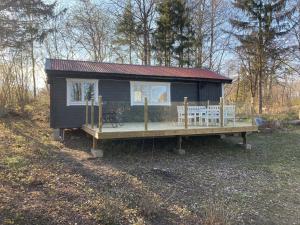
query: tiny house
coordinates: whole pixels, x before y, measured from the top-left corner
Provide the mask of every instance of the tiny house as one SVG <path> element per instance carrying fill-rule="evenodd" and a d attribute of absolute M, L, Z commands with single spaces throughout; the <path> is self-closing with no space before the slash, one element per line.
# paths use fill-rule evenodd
<path fill-rule="evenodd" d="M 171 136 L 234 133 L 244 133 L 258 130 L 251 124 L 236 124 L 235 119 L 235 108 L 231 105 L 226 105 L 220 100 L 224 95 L 224 84 L 233 82 L 232 80 L 215 72 L 206 69 L 135 65 L 72 60 L 47 59 L 45 69 L 50 87 L 50 126 L 55 129 L 80 128 L 92 135 L 94 139 L 108 139 L 121 138 Z"/>

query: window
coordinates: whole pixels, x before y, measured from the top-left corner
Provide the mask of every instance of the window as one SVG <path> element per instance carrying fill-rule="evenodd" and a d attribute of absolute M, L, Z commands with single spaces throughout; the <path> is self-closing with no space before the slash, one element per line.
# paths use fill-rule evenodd
<path fill-rule="evenodd" d="M 150 105 L 170 105 L 170 83 L 154 82 L 148 82 L 132 81 L 130 82 L 131 92 L 131 105 L 143 105 L 144 103 L 144 98 L 147 97 L 149 106 Z"/>
<path fill-rule="evenodd" d="M 67 79 L 67 105 L 85 105 L 85 103 L 88 98 L 89 102 L 93 97 L 95 101 L 95 103 L 97 103 L 98 89 L 98 80 L 92 80 L 86 79 L 88 80 L 80 79 Z"/>

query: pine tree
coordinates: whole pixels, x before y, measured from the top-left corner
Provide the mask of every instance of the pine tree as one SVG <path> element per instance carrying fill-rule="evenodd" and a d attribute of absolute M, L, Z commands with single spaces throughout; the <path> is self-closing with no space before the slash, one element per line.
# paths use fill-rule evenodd
<path fill-rule="evenodd" d="M 174 53 L 180 67 L 182 67 L 185 65 L 189 65 L 190 63 L 188 59 L 189 58 L 184 56 L 189 55 L 189 50 L 191 46 L 191 40 L 193 37 L 193 31 L 191 28 L 191 22 L 189 16 L 189 10 L 187 6 L 186 5 L 186 1 L 182 0 L 174 0 L 173 3 L 174 7 L 173 12 L 174 10 L 174 20 L 175 40 Z"/>
<path fill-rule="evenodd" d="M 280 54 L 284 49 L 276 43 L 277 38 L 281 37 L 290 31 L 293 25 L 289 20 L 293 15 L 295 11 L 295 8 L 287 10 L 287 0 L 278 0 L 274 1 L 264 0 L 236 0 L 233 4 L 235 8 L 239 9 L 244 15 L 241 19 L 231 19 L 230 22 L 237 31 L 234 35 L 239 41 L 240 43 L 239 49 L 249 56 L 252 66 L 251 70 L 255 76 L 253 80 L 254 84 L 258 83 L 259 113 L 262 114 L 263 102 L 263 83 L 268 75 L 269 68 L 268 67 L 268 62 L 276 57 L 276 54 Z M 256 93 L 255 89 L 253 95 L 254 98 Z"/>
<path fill-rule="evenodd" d="M 157 7 L 158 17 L 157 22 L 156 20 L 157 28 L 155 34 L 155 45 L 154 47 L 157 53 L 157 57 L 160 64 L 164 64 L 166 66 L 170 66 L 172 59 L 178 60 L 178 64 L 181 68 L 185 65 L 189 65 L 189 53 L 192 42 L 193 32 L 189 16 L 187 7 L 185 1 L 181 0 L 166 0 L 160 2 Z"/>
<path fill-rule="evenodd" d="M 49 28 L 45 28 L 47 23 L 50 19 L 54 18 L 54 11 L 56 3 L 51 4 L 47 4 L 42 1 L 44 0 L 25 0 L 21 1 L 7 0 L 2 0 L 0 4 L 0 21 L 1 19 L 0 28 L 0 47 L 5 48 L 16 48 L 21 50 L 25 48 L 30 48 L 30 56 L 32 64 L 32 70 L 33 88 L 34 98 L 37 94 L 36 81 L 35 67 L 34 44 L 36 42 L 43 42 L 48 33 L 53 30 Z"/>
<path fill-rule="evenodd" d="M 172 5 L 173 0 L 164 0 L 166 1 L 162 1 L 158 4 L 157 9 L 156 9 L 159 15 L 157 21 L 156 20 L 157 28 L 155 34 L 155 42 L 154 49 L 156 50 L 157 54 L 157 58 L 160 65 L 164 64 L 166 66 L 170 66 L 171 62 L 171 58 L 173 50 L 174 38 L 174 29 L 173 31 L 174 15 Z"/>
<path fill-rule="evenodd" d="M 117 28 L 116 32 L 118 37 L 115 42 L 119 45 L 124 46 L 128 46 L 129 54 L 129 62 L 131 65 L 132 61 L 132 53 L 134 50 L 136 39 L 137 34 L 136 33 L 136 24 L 134 16 L 132 4 L 131 0 L 128 0 L 122 16 L 118 24 L 117 23 Z"/>
<path fill-rule="evenodd" d="M 20 1 L 10 0 L 1 0 L 0 5 L 0 31 L 0 47 L 5 48 L 9 47 L 16 48 L 21 48 L 25 45 L 32 42 L 32 39 L 42 41 L 45 37 L 49 31 L 49 29 L 45 29 L 44 23 L 50 19 L 54 17 L 54 11 L 56 3 L 51 4 L 47 4 L 42 1 L 44 0 L 24 0 Z"/>

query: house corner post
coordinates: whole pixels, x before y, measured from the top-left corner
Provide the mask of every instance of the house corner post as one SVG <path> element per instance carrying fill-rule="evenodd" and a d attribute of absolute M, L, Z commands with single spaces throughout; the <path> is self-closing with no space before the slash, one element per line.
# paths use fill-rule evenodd
<path fill-rule="evenodd" d="M 103 112 L 102 97 L 103 96 L 99 96 L 98 99 L 98 104 L 99 108 L 98 112 L 99 110 L 98 114 L 99 112 L 98 119 L 98 124 L 99 132 L 102 132 L 103 120 L 102 116 Z"/>
<path fill-rule="evenodd" d="M 88 100 L 86 100 L 85 114 L 85 123 L 87 127 L 89 121 L 88 120 Z"/>
<path fill-rule="evenodd" d="M 148 102 L 147 97 L 145 97 L 144 102 L 144 128 L 146 132 L 148 129 Z"/>
<path fill-rule="evenodd" d="M 91 127 L 93 130 L 94 126 L 94 100 L 92 97 L 91 102 Z"/>
<path fill-rule="evenodd" d="M 189 128 L 188 127 L 188 97 L 184 97 L 184 119 L 185 129 Z"/>
<path fill-rule="evenodd" d="M 206 120 L 206 124 L 207 128 L 209 125 L 209 112 L 210 114 L 209 109 L 210 102 L 211 101 L 207 100 L 207 107 Z"/>

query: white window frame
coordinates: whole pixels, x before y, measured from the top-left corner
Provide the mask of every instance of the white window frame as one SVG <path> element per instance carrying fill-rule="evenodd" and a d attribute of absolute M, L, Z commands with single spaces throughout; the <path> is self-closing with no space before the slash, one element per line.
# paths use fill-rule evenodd
<path fill-rule="evenodd" d="M 167 88 L 167 101 L 166 103 L 162 103 L 152 102 L 151 97 L 151 96 L 147 96 L 148 100 L 148 105 L 157 106 L 170 106 L 171 104 L 171 93 L 170 86 L 171 86 L 169 82 L 157 82 L 139 81 L 130 81 L 130 90 L 131 106 L 145 105 L 144 104 L 144 100 L 143 98 L 141 102 L 135 102 L 134 99 L 134 86 L 138 84 L 154 86 L 156 85 L 159 86 L 166 86 Z M 149 94 L 151 95 L 151 93 Z"/>
<path fill-rule="evenodd" d="M 81 79 L 67 78 L 66 80 L 67 102 L 67 106 L 78 106 L 85 105 L 86 103 L 84 99 L 84 83 L 93 83 L 94 85 L 95 90 L 94 91 L 94 104 L 97 105 L 98 101 L 98 80 L 94 79 Z M 81 97 L 82 101 L 75 101 L 77 102 L 71 101 L 71 93 L 72 83 L 75 82 L 81 83 Z M 89 101 L 89 105 L 91 102 L 92 101 Z"/>

